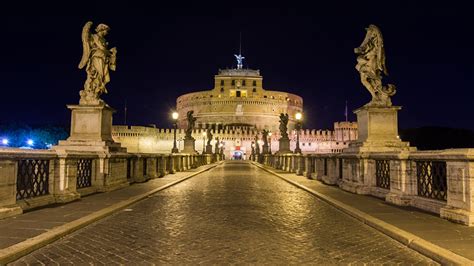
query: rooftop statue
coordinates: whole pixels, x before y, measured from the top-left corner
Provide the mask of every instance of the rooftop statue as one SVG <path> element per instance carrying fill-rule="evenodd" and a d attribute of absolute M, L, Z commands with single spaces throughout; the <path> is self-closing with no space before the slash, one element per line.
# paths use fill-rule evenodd
<path fill-rule="evenodd" d="M 287 126 L 289 119 L 289 118 L 288 114 L 285 114 L 281 113 L 280 116 L 280 124 L 279 128 L 281 137 L 283 139 L 288 139 Z"/>
<path fill-rule="evenodd" d="M 358 55 L 357 60 L 357 64 L 355 68 L 359 71 L 362 84 L 368 89 L 372 96 L 372 100 L 366 106 L 377 106 L 384 107 L 392 105 L 390 97 L 396 94 L 396 87 L 392 84 L 382 85 L 382 72 L 386 77 L 388 74 L 385 62 L 385 55 L 382 34 L 378 27 L 374 25 L 370 25 L 366 30 L 367 32 L 365 38 L 360 46 L 353 51 Z"/>
<path fill-rule="evenodd" d="M 117 50 L 115 47 L 108 50 L 108 42 L 104 39 L 110 29 L 107 25 L 103 24 L 98 25 L 95 30 L 95 34 L 90 33 L 90 30 L 93 23 L 89 21 L 84 26 L 82 32 L 83 54 L 79 65 L 79 69 L 86 68 L 87 78 L 84 85 L 84 89 L 80 91 L 80 104 L 91 105 L 95 105 L 103 102 L 100 98 L 101 94 L 108 92 L 105 86 L 110 80 L 109 69 L 115 71 L 116 67 L 116 58 Z"/>
<path fill-rule="evenodd" d="M 237 64 L 237 69 L 242 69 L 243 63 L 243 59 L 244 59 L 246 58 L 241 55 L 242 54 L 236 55 L 234 53 L 235 58 L 236 56 Z"/>
<path fill-rule="evenodd" d="M 194 110 L 193 112 L 192 110 L 187 112 L 187 120 L 188 124 L 187 128 L 185 132 L 185 139 L 191 140 L 193 139 L 192 134 L 193 129 L 194 129 L 196 119 L 197 118 L 193 117 Z"/>

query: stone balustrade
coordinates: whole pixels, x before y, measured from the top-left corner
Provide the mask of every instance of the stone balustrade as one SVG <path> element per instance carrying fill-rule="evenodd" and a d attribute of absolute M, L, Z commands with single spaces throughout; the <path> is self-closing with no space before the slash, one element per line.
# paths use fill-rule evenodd
<path fill-rule="evenodd" d="M 399 206 L 412 206 L 427 211 L 438 214 L 443 218 L 466 225 L 474 226 L 474 149 L 447 149 L 449 150 L 425 151 L 409 151 L 370 153 L 313 154 L 300 155 L 296 154 L 286 154 L 264 155 L 260 162 L 268 166 L 319 180 L 326 184 L 338 186 L 342 189 L 353 193 L 370 195 L 382 198 L 386 201 Z"/>
<path fill-rule="evenodd" d="M 127 186 L 132 183 L 140 182 L 197 167 L 222 160 L 222 156 L 218 154 L 147 154 L 84 152 L 66 152 L 47 150 L 0 149 L 0 218 L 19 214 L 26 210 L 56 203 L 63 203 L 72 201 L 89 194 L 114 190 Z"/>

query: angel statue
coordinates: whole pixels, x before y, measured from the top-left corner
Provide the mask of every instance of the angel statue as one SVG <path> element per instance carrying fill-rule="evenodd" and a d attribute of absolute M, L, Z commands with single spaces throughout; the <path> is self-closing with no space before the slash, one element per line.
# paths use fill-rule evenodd
<path fill-rule="evenodd" d="M 216 140 L 215 145 L 215 149 L 214 147 L 215 153 L 216 154 L 220 153 L 219 152 L 219 143 L 220 145 L 219 138 L 217 137 L 214 139 Z"/>
<path fill-rule="evenodd" d="M 240 54 L 238 55 L 234 54 L 235 58 L 236 56 L 237 64 L 237 69 L 242 69 L 243 63 L 243 59 L 245 59 L 245 57 L 244 57 Z"/>
<path fill-rule="evenodd" d="M 117 50 L 115 47 L 108 50 L 108 42 L 104 39 L 110 29 L 106 24 L 99 24 L 95 29 L 95 34 L 89 32 L 93 23 L 89 21 L 84 26 L 82 32 L 83 54 L 79 65 L 79 69 L 86 68 L 87 78 L 84 85 L 84 89 L 80 91 L 80 104 L 88 104 L 86 105 L 97 104 L 104 102 L 99 98 L 103 93 L 107 93 L 106 85 L 110 80 L 109 69 L 115 71 L 116 67 L 116 58 Z"/>
<path fill-rule="evenodd" d="M 372 99 L 368 106 L 390 106 L 392 105 L 390 97 L 396 94 L 396 87 L 392 84 L 382 85 L 382 72 L 386 77 L 388 74 L 385 62 L 385 55 L 382 34 L 378 27 L 374 25 L 370 25 L 366 29 L 367 33 L 360 47 L 354 49 L 354 52 L 358 55 L 357 60 L 357 64 L 355 68 L 359 71 L 362 84 L 368 89 L 372 96 Z"/>
<path fill-rule="evenodd" d="M 281 113 L 280 116 L 280 124 L 279 128 L 281 137 L 283 139 L 288 139 L 287 126 L 289 119 L 289 118 L 288 114 L 285 114 Z"/>
<path fill-rule="evenodd" d="M 193 140 L 192 133 L 193 130 L 195 125 L 196 118 L 193 117 L 194 110 L 193 112 L 192 110 L 187 112 L 187 120 L 188 124 L 187 128 L 185 132 L 185 139 L 189 140 Z"/>
<path fill-rule="evenodd" d="M 265 129 L 262 132 L 262 138 L 264 143 L 263 146 L 268 146 L 268 139 L 269 131 Z"/>
<path fill-rule="evenodd" d="M 207 145 L 210 146 L 211 146 L 211 142 L 213 138 L 213 134 L 211 133 L 211 129 L 207 129 L 206 135 L 207 139 Z"/>

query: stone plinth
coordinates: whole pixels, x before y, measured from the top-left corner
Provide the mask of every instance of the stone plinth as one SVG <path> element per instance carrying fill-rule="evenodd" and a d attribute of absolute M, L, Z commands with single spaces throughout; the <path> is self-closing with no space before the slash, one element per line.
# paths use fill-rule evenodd
<path fill-rule="evenodd" d="M 70 137 L 65 141 L 60 141 L 58 145 L 53 148 L 57 150 L 66 149 L 68 150 L 105 151 L 126 152 L 126 149 L 112 139 L 112 115 L 116 111 L 105 103 L 97 105 L 70 105 L 66 106 L 71 110 L 71 122 Z"/>
<path fill-rule="evenodd" d="M 184 150 L 183 148 L 182 153 L 196 154 L 197 153 L 195 149 L 195 139 L 191 138 L 193 139 L 184 139 Z"/>
<path fill-rule="evenodd" d="M 212 154 L 213 153 L 212 150 L 212 145 L 206 145 L 205 153 L 208 154 Z"/>
<path fill-rule="evenodd" d="M 289 138 L 280 138 L 279 141 L 279 149 L 278 153 L 291 153 L 290 147 L 290 143 Z"/>
<path fill-rule="evenodd" d="M 382 107 L 370 106 L 364 106 L 354 111 L 357 116 L 358 128 L 358 140 L 350 144 L 349 148 L 344 150 L 344 152 L 378 152 L 393 151 L 412 150 L 415 148 L 410 148 L 408 142 L 402 142 L 399 137 L 398 132 L 398 123 L 397 112 L 402 108 L 398 106 Z"/>
<path fill-rule="evenodd" d="M 262 145 L 262 154 L 269 154 L 270 153 L 269 150 L 269 145 L 264 145 L 266 144 Z"/>

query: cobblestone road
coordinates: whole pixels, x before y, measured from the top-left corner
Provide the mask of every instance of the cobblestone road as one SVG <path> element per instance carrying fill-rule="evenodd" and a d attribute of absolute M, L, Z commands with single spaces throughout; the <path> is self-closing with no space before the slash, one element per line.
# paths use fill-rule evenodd
<path fill-rule="evenodd" d="M 239 263 L 272 264 L 304 263 L 311 264 L 366 264 L 428 264 L 434 262 L 326 204 L 313 196 L 269 174 L 246 162 L 231 161 L 154 195 L 116 214 L 80 230 L 18 260 L 13 264 L 108 264 L 216 264 Z"/>

